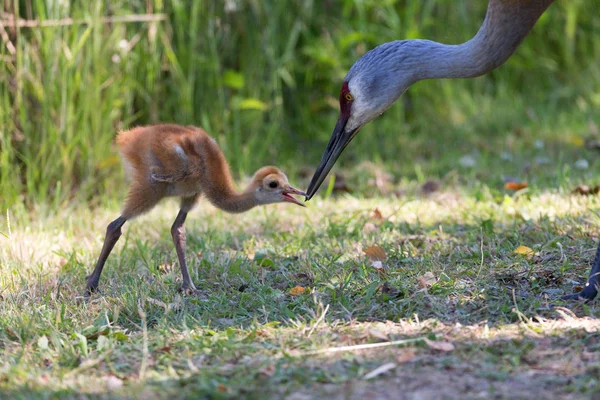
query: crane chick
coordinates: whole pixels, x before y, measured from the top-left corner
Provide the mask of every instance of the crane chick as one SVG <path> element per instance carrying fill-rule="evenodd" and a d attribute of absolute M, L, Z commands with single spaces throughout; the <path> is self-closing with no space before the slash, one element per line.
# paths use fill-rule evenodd
<path fill-rule="evenodd" d="M 94 270 L 87 278 L 86 296 L 97 289 L 100 276 L 107 258 L 121 235 L 121 228 L 125 222 L 150 210 L 161 200 L 166 197 L 181 197 L 181 203 L 179 212 L 171 228 L 171 232 L 180 265 L 183 282 L 181 289 L 187 292 L 196 292 L 197 290 L 190 278 L 185 258 L 186 236 L 184 224 L 188 213 L 203 194 L 215 207 L 230 213 L 240 213 L 260 205 L 283 202 L 305 206 L 291 195 L 305 195 L 305 193 L 291 186 L 286 176 L 278 169 L 272 166 L 263 167 L 256 172 L 247 188 L 241 192 L 237 191 L 233 183 L 228 163 L 215 140 L 199 127 L 166 124 L 138 127 L 119 133 L 116 140 L 126 173 L 130 181 L 129 191 L 120 216 L 108 225 L 102 249 Z"/>

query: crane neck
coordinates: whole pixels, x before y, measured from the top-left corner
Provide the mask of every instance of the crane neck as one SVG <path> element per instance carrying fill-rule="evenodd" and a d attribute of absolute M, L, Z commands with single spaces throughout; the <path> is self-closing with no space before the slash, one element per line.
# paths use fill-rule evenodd
<path fill-rule="evenodd" d="M 219 193 L 212 191 L 208 191 L 206 194 L 210 202 L 216 207 L 224 211 L 231 213 L 239 213 L 247 211 L 259 204 L 253 191 L 248 190 L 243 192 L 232 191 L 228 191 L 224 193 Z"/>
<path fill-rule="evenodd" d="M 417 46 L 424 50 L 417 59 L 420 66 L 416 70 L 415 80 L 439 78 L 468 78 L 480 76 L 500 66 L 513 54 L 540 17 L 555 0 L 490 0 L 488 6 L 484 22 L 478 32 L 470 41 L 457 45 L 448 45 L 430 41 L 421 41 L 426 46 Z"/>
<path fill-rule="evenodd" d="M 214 140 L 209 138 L 205 140 L 203 147 L 203 158 L 205 169 L 202 179 L 202 186 L 203 192 L 207 199 L 216 207 L 224 211 L 232 213 L 239 213 L 244 212 L 260 204 L 255 195 L 254 185 L 251 183 L 244 192 L 239 192 L 236 188 L 231 174 L 229 165 L 226 160 L 222 152 Z"/>

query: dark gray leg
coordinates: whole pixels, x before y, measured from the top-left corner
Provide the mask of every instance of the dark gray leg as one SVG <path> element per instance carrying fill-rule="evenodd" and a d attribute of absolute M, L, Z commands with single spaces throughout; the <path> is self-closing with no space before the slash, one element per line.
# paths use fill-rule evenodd
<path fill-rule="evenodd" d="M 584 288 L 581 292 L 564 296 L 563 295 L 563 299 L 568 300 L 582 300 L 589 301 L 595 298 L 598 292 L 598 288 L 600 287 L 600 244 L 599 244 L 589 277 L 587 282 Z"/>
<path fill-rule="evenodd" d="M 189 210 L 195 205 L 198 196 L 193 196 L 195 197 L 183 198 L 181 204 L 181 208 L 172 226 L 171 231 L 172 236 L 179 262 L 182 275 L 183 283 L 181 289 L 182 291 L 191 292 L 198 292 L 190 277 L 186 261 L 186 233 L 184 224 Z"/>
<path fill-rule="evenodd" d="M 186 235 L 184 223 L 187 216 L 187 212 L 180 210 L 172 226 L 171 231 L 172 236 L 179 262 L 183 280 L 181 291 L 195 291 L 196 289 L 190 277 L 186 262 Z"/>
<path fill-rule="evenodd" d="M 104 242 L 101 252 L 93 272 L 87 277 L 86 296 L 97 289 L 100 276 L 107 258 L 121 235 L 121 226 L 128 220 L 121 216 L 108 225 Z"/>

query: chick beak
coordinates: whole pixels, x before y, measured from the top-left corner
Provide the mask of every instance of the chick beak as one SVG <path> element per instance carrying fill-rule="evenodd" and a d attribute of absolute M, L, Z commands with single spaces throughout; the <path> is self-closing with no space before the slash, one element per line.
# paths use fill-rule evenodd
<path fill-rule="evenodd" d="M 288 202 L 304 207 L 307 207 L 302 203 L 290 195 L 294 194 L 295 195 L 306 196 L 306 193 L 291 186 L 288 186 L 287 188 L 282 191 L 283 201 Z"/>

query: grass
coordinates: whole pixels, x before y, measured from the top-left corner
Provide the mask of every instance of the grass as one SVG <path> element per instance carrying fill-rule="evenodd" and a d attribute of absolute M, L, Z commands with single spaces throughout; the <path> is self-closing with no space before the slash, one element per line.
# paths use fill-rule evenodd
<path fill-rule="evenodd" d="M 557 298 L 584 282 L 596 246 L 598 197 L 573 195 L 562 189 L 532 186 L 519 194 L 494 195 L 491 187 L 467 188 L 450 179 L 428 194 L 417 182 L 396 185 L 404 194 L 371 197 L 343 194 L 310 202 L 307 210 L 285 204 L 257 209 L 238 216 L 227 215 L 203 203 L 188 219 L 188 258 L 194 282 L 206 292 L 206 298 L 178 294 L 180 275 L 168 230 L 177 210 L 175 200 L 130 223 L 108 262 L 100 284 L 102 293 L 82 302 L 85 275 L 90 272 L 101 245 L 105 225 L 119 213 L 116 205 L 95 209 L 75 206 L 41 219 L 33 215 L 7 213 L 2 228 L 0 291 L 0 391 L 12 398 L 78 398 L 91 395 L 107 398 L 217 398 L 306 396 L 310 397 L 362 398 L 367 392 L 379 399 L 404 395 L 425 396 L 443 391 L 448 398 L 481 397 L 523 397 L 588 398 L 599 391 L 600 344 L 597 304 L 562 304 Z M 381 246 L 388 256 L 381 269 L 374 268 L 363 250 L 372 245 Z M 329 348 L 408 340 L 400 345 L 332 353 Z M 513 253 L 519 245 L 529 246 L 536 254 L 530 257 Z M 304 293 L 293 297 L 289 291 L 297 285 L 306 288 Z M 364 379 L 373 370 L 376 377 Z"/>
<path fill-rule="evenodd" d="M 117 130 L 141 124 L 165 122 L 200 125 L 218 139 L 231 162 L 234 173 L 239 177 L 265 164 L 279 163 L 289 171 L 298 169 L 299 152 L 313 167 L 319 160 L 338 113 L 337 95 L 344 75 L 357 58 L 380 43 L 401 38 L 424 38 L 455 44 L 472 38 L 485 16 L 486 2 L 470 1 L 457 7 L 454 1 L 444 0 L 414 2 L 367 0 L 303 1 L 196 1 L 191 7 L 187 1 L 81 1 L 46 2 L 39 0 L 4 2 L 2 19 L 21 18 L 46 22 L 70 17 L 85 23 L 54 27 L 15 28 L 4 22 L 8 42 L 0 50 L 0 103 L 0 207 L 6 208 L 25 202 L 30 208 L 39 203 L 94 200 L 118 189 L 113 178 L 121 169 L 110 145 Z M 377 123 L 364 127 L 361 137 L 377 136 L 378 140 L 363 140 L 360 147 L 352 145 L 345 153 L 347 160 L 389 160 L 401 151 L 427 142 L 434 133 L 454 131 L 484 138 L 506 135 L 533 117 L 553 126 L 556 115 L 576 113 L 584 126 L 588 120 L 598 120 L 600 71 L 600 45 L 596 4 L 579 0 L 553 4 L 517 52 L 503 67 L 479 79 L 417 82 Z M 112 17 L 133 16 L 151 12 L 158 19 L 148 22 L 105 22 Z M 423 156 L 436 157 L 425 149 Z"/>
<path fill-rule="evenodd" d="M 350 193 L 321 194 L 304 209 L 285 204 L 257 209 L 240 216 L 226 215 L 204 204 L 188 217 L 188 258 L 194 282 L 206 292 L 205 298 L 178 294 L 180 277 L 169 230 L 176 213 L 176 201 L 166 202 L 151 213 L 125 225 L 124 234 L 107 263 L 98 294 L 83 302 L 84 276 L 90 272 L 100 249 L 106 225 L 117 216 L 124 183 L 111 141 L 116 130 L 136 124 L 166 121 L 203 126 L 217 138 L 238 177 L 243 177 L 264 163 L 281 165 L 295 185 L 305 188 L 331 131 L 337 111 L 334 98 L 344 73 L 365 50 L 389 39 L 423 37 L 454 44 L 472 37 L 485 13 L 485 3 L 438 1 L 219 2 L 145 1 L 46 2 L 25 0 L 5 5 L 4 14 L 45 21 L 67 17 L 86 20 L 84 24 L 50 28 L 6 29 L 17 53 L 0 45 L 0 118 L 0 398 L 262 398 L 267 397 L 308 398 L 436 398 L 442 391 L 447 398 L 591 398 L 599 393 L 600 347 L 597 303 L 564 305 L 558 298 L 584 283 L 597 245 L 599 197 L 570 194 L 578 184 L 598 184 L 597 150 L 585 142 L 598 138 L 599 22 L 594 2 L 573 1 L 554 4 L 514 56 L 501 69 L 476 80 L 418 82 L 382 117 L 365 127 L 340 159 L 338 185 L 349 187 Z M 144 12 L 166 15 L 164 21 L 104 24 L 102 18 Z M 378 269 L 362 250 L 379 245 L 387 256 Z M 506 180 L 528 181 L 528 188 L 515 193 L 502 188 Z M 532 257 L 513 253 L 521 245 L 533 249 Z M 305 293 L 289 294 L 298 285 Z"/>

